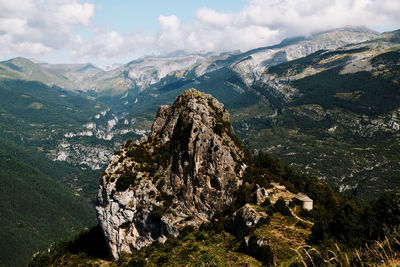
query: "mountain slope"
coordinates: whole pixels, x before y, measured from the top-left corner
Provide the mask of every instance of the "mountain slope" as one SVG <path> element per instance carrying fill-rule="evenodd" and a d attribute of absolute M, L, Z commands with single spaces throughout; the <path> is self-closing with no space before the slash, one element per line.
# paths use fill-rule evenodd
<path fill-rule="evenodd" d="M 92 183 L 97 180 L 98 173 L 82 170 L 78 167 L 71 166 L 63 162 L 53 162 L 45 154 L 55 147 L 58 138 L 66 132 L 79 127 L 82 123 L 86 122 L 85 117 L 98 112 L 94 102 L 57 88 L 52 88 L 40 83 L 15 80 L 1 80 L 0 85 L 0 149 L 1 161 L 0 173 L 1 179 L 0 230 L 0 265 L 11 266 L 20 266 L 26 264 L 35 252 L 47 248 L 50 243 L 70 236 L 95 223 L 95 215 L 92 209 L 95 187 Z"/>
<path fill-rule="evenodd" d="M 270 127 L 257 132 L 251 130 L 246 132 L 252 146 L 261 146 L 267 151 L 298 167 L 307 169 L 307 173 L 318 177 L 344 190 L 370 197 L 383 191 L 398 188 L 397 182 L 399 135 L 399 85 L 397 80 L 399 76 L 399 43 L 394 43 L 389 39 L 382 39 L 327 52 L 318 52 L 307 57 L 272 67 L 264 75 L 254 88 L 268 99 L 277 111 L 277 116 L 266 120 Z M 337 164 L 345 167 L 336 169 Z M 299 153 L 304 156 L 298 158 Z"/>
<path fill-rule="evenodd" d="M 0 196 L 0 209 L 1 213 L 0 220 L 0 246 L 1 250 L 0 257 L 0 265 L 9 266 L 21 266 L 27 263 L 35 252 L 47 248 L 51 242 L 74 235 L 82 229 L 95 223 L 93 210 L 87 200 L 74 195 L 71 189 L 60 183 L 61 178 L 71 175 L 71 170 L 61 165 L 54 164 L 37 152 L 28 150 L 24 147 L 13 145 L 7 140 L 1 139 L 0 144 Z"/>
<path fill-rule="evenodd" d="M 56 85 L 63 88 L 68 89 L 74 89 L 69 80 L 61 74 L 54 73 L 50 72 L 45 68 L 43 68 L 31 61 L 27 59 L 23 58 L 16 58 L 6 61 L 0 62 L 0 77 L 3 79 L 12 79 L 33 81 L 37 81 L 41 82 L 50 86 Z"/>
<path fill-rule="evenodd" d="M 204 54 L 173 53 L 166 56 L 147 56 L 130 62 L 110 71 L 98 74 L 85 80 L 83 87 L 96 94 L 103 95 L 121 95 L 125 93 L 129 90 L 133 90 L 133 92 L 140 92 L 153 84 L 157 83 L 171 73 L 176 73 L 176 75 L 182 77 L 187 70 L 216 55 L 212 53 Z"/>
<path fill-rule="evenodd" d="M 255 49 L 244 53 L 233 52 L 220 54 L 214 53 L 187 54 L 179 51 L 165 56 L 148 56 L 130 62 L 110 71 L 104 71 L 90 64 L 73 65 L 63 64 L 54 65 L 43 63 L 34 63 L 24 58 L 17 58 L 0 63 L 0 77 L 22 79 L 39 81 L 51 86 L 56 85 L 68 90 L 88 92 L 97 95 L 121 95 L 130 89 L 138 93 L 157 83 L 166 84 L 172 78 L 183 79 L 189 81 L 215 70 L 228 67 L 236 72 L 247 86 L 251 85 L 268 66 L 302 57 L 321 49 L 333 49 L 347 44 L 367 41 L 379 37 L 377 33 L 362 27 L 347 27 L 316 34 L 308 38 L 295 38 L 284 41 L 279 45 Z"/>
<path fill-rule="evenodd" d="M 256 50 L 229 58 L 229 64 L 219 69 L 208 72 L 201 76 L 187 80 L 170 75 L 139 94 L 128 95 L 126 101 L 130 103 L 126 110 L 145 121 L 155 115 L 155 107 L 162 104 L 171 104 L 174 98 L 183 90 L 194 87 L 204 92 L 212 94 L 230 110 L 233 125 L 238 133 L 251 148 L 269 152 L 295 167 L 349 192 L 371 197 L 375 194 L 367 194 L 372 188 L 376 195 L 379 191 L 397 188 L 397 163 L 398 107 L 398 32 L 385 33 L 380 35 L 365 29 L 352 28 L 330 32 L 315 36 L 308 40 L 298 40 L 288 45 Z M 287 52 L 297 50 L 302 57 L 287 62 Z M 324 47 L 336 49 L 317 51 L 311 54 L 306 54 Z M 334 168 L 337 162 L 341 162 L 345 168 Z M 338 49 L 334 47 L 343 44 L 347 45 Z M 299 151 L 304 152 L 302 157 L 297 156 Z M 238 69 L 242 65 L 251 67 Z M 304 52 L 306 47 L 310 47 L 307 53 Z M 254 53 L 261 55 L 252 57 Z M 277 54 L 283 57 L 272 56 Z"/>
<path fill-rule="evenodd" d="M 229 115 L 222 104 L 209 95 L 190 89 L 182 93 L 171 106 L 162 106 L 159 110 L 153 124 L 151 136 L 138 142 L 127 141 L 114 156 L 99 182 L 98 202 L 96 208 L 100 224 L 112 257 L 124 262 L 128 253 L 134 253 L 135 261 L 140 252 L 135 253 L 136 249 L 146 251 L 149 245 L 156 242 L 152 249 L 167 241 L 175 242 L 177 250 L 183 249 L 177 242 L 190 247 L 204 239 L 205 244 L 198 244 L 194 252 L 199 251 L 191 262 L 216 263 L 238 262 L 259 264 L 263 262 L 270 265 L 275 254 L 280 264 L 294 261 L 296 254 L 292 252 L 283 256 L 281 252 L 295 246 L 306 244 L 306 239 L 310 235 L 311 221 L 302 229 L 294 229 L 292 233 L 296 233 L 296 243 L 285 244 L 286 226 L 302 219 L 284 217 L 296 213 L 286 207 L 284 200 L 290 201 L 295 195 L 284 187 L 271 180 L 285 182 L 282 177 L 274 174 L 272 169 L 263 171 L 256 168 L 244 146 L 234 133 L 229 120 Z M 35 258 L 32 264 L 73 264 L 68 254 L 64 259 L 62 252 L 58 251 L 60 258 L 48 259 L 42 255 Z M 247 252 L 254 243 L 260 243 L 260 250 L 269 251 L 269 255 Z M 168 263 L 172 257 L 163 255 L 163 259 L 159 257 L 152 259 L 160 263 Z M 270 223 L 275 226 L 280 225 L 279 233 L 264 228 Z M 274 244 L 261 241 L 270 235 L 275 238 Z M 256 258 L 256 260 L 237 251 L 239 245 L 243 246 L 242 250 Z M 213 226 L 220 220 L 220 225 L 213 239 Z M 189 264 L 187 260 L 178 257 L 176 264 Z M 74 247 L 74 242 L 60 246 L 68 249 Z M 187 237 L 195 229 L 200 231 L 198 235 Z M 89 233 L 85 233 L 81 238 L 95 238 Z M 88 245 L 83 249 L 90 249 L 90 242 L 82 241 Z M 225 224 L 230 233 L 222 232 Z M 220 258 L 224 253 L 229 253 L 228 258 Z M 88 263 L 83 257 L 78 259 L 83 262 Z M 205 258 L 198 255 L 208 255 Z M 244 236 L 248 237 L 241 241 Z"/>
<path fill-rule="evenodd" d="M 82 90 L 86 91 L 87 89 L 83 84 L 84 81 L 97 74 L 105 72 L 92 64 L 58 64 L 36 63 L 25 58 L 18 57 L 7 61 L 0 62 L 0 78 L 5 79 L 13 79 L 31 81 L 37 81 L 45 84 L 49 86 L 57 86 L 68 90 L 75 91 Z"/>
<path fill-rule="evenodd" d="M 29 266 L 92 265 L 99 266 L 185 266 L 189 265 L 236 266 L 321 266 L 366 266 L 396 262 L 400 257 L 397 237 L 400 220 L 400 194 L 384 194 L 378 199 L 370 202 L 362 201 L 332 191 L 330 187 L 315 179 L 295 173 L 291 168 L 266 154 L 260 152 L 256 157 L 249 154 L 234 133 L 223 105 L 209 95 L 192 89 L 183 92 L 171 106 L 162 106 L 154 120 L 152 135 L 137 142 L 128 140 L 114 156 L 99 182 L 97 211 L 100 224 L 72 239 L 61 242 L 34 257 Z"/>

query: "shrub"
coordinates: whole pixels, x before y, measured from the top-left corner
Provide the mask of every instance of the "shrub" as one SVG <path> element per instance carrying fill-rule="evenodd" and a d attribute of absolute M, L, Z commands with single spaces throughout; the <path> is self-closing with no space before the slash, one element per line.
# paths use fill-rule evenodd
<path fill-rule="evenodd" d="M 167 209 L 163 206 L 159 206 L 155 205 L 154 204 L 153 209 L 151 212 L 151 215 L 154 219 L 159 220 L 161 220 L 162 216 L 165 214 L 166 210 Z"/>
<path fill-rule="evenodd" d="M 119 177 L 116 182 L 116 189 L 119 193 L 120 192 L 127 190 L 130 186 L 135 184 L 136 180 L 136 174 L 129 170 L 128 170 Z"/>
<path fill-rule="evenodd" d="M 146 262 L 145 259 L 140 258 L 138 259 L 134 258 L 136 259 L 131 259 L 129 262 L 127 266 L 130 267 L 142 267 L 146 266 Z"/>
<path fill-rule="evenodd" d="M 280 213 L 285 216 L 292 216 L 292 215 L 284 200 L 281 197 L 274 205 L 275 211 Z"/>
<path fill-rule="evenodd" d="M 298 222 L 296 222 L 295 226 L 299 228 L 307 229 L 308 228 L 308 224 L 304 222 L 300 221 Z"/>
<path fill-rule="evenodd" d="M 263 207 L 267 207 L 271 206 L 271 202 L 268 198 L 266 199 L 265 200 L 265 201 L 261 203 L 262 208 Z"/>

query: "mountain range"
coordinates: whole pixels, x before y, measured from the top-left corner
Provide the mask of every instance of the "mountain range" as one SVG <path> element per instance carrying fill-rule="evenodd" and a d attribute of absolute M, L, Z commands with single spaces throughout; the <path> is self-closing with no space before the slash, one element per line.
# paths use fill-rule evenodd
<path fill-rule="evenodd" d="M 127 140 L 114 155 L 99 181 L 96 208 L 99 224 L 70 240 L 65 240 L 36 255 L 28 266 L 69 266 L 73 265 L 102 266 L 185 266 L 189 265 L 236 266 L 340 266 L 371 265 L 375 263 L 398 263 L 397 229 L 400 222 L 399 194 L 382 195 L 377 200 L 365 202 L 334 191 L 328 186 L 315 179 L 294 172 L 291 168 L 268 155 L 263 153 L 253 156 L 235 134 L 224 105 L 211 96 L 191 88 L 181 93 L 171 106 L 161 105 L 153 122 L 151 134 L 136 141 Z M 379 253 L 387 250 L 391 252 Z"/>
<path fill-rule="evenodd" d="M 53 182 L 66 194 L 66 198 L 76 199 L 87 212 L 80 223 L 71 217 L 65 221 L 76 222 L 73 229 L 94 223 L 95 219 L 88 210 L 96 195 L 97 179 L 115 151 L 128 139 L 136 140 L 151 133 L 151 124 L 159 106 L 172 103 L 181 92 L 192 87 L 212 95 L 226 106 L 236 133 L 254 153 L 267 152 L 302 173 L 315 177 L 341 191 L 368 199 L 398 188 L 400 112 L 399 97 L 399 68 L 400 31 L 379 34 L 364 27 L 346 27 L 303 37 L 287 39 L 276 45 L 243 52 L 208 53 L 192 54 L 179 51 L 163 56 L 146 56 L 107 71 L 90 64 L 63 64 L 55 65 L 18 58 L 0 62 L 1 94 L 0 118 L 1 144 L 4 148 L 5 157 L 10 157 L 39 171 L 35 181 Z M 41 245 L 28 245 L 23 261 L 60 235 L 48 235 Z M 4 185 L 4 203 L 17 203 L 11 182 Z M 6 253 L 15 255 L 16 248 L 6 248 L 9 238 L 1 234 L 0 243 Z M 18 169 L 17 164 L 12 167 L 4 167 L 2 177 L 7 177 L 6 171 Z M 49 174 L 48 168 L 54 164 L 60 172 Z M 2 206 L 2 214 L 6 214 L 14 204 Z M 41 208 L 46 202 L 38 196 L 36 207 Z M 60 204 L 49 209 L 59 211 L 64 200 L 60 200 Z M 36 219 L 26 218 L 25 223 L 30 223 Z M 10 221 L 2 223 L 7 227 L 14 222 Z M 14 228 L 15 233 L 21 233 L 20 228 Z M 35 192 L 43 192 L 39 187 Z M 35 164 L 36 160 L 44 164 Z"/>

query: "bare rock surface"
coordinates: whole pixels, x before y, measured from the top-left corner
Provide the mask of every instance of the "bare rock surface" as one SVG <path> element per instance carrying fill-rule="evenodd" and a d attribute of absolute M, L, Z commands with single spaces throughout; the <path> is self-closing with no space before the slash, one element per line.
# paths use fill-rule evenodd
<path fill-rule="evenodd" d="M 238 233 L 243 232 L 252 228 L 255 227 L 260 220 L 263 219 L 267 218 L 267 214 L 265 212 L 261 212 L 257 211 L 257 207 L 250 204 L 245 204 L 245 205 L 234 213 L 232 217 L 228 222 L 227 226 L 230 231 L 234 233 Z"/>
<path fill-rule="evenodd" d="M 185 226 L 198 227 L 235 200 L 235 192 L 241 184 L 245 165 L 242 161 L 244 154 L 243 145 L 235 135 L 229 120 L 229 115 L 222 104 L 210 95 L 204 94 L 194 89 L 190 89 L 181 93 L 172 106 L 161 106 L 154 121 L 151 134 L 148 138 L 144 137 L 140 142 L 129 141 L 113 156 L 109 165 L 100 179 L 98 192 L 97 215 L 109 245 L 112 255 L 117 259 L 123 251 L 129 251 L 147 246 L 156 240 L 164 243 L 168 235 L 177 236 Z"/>

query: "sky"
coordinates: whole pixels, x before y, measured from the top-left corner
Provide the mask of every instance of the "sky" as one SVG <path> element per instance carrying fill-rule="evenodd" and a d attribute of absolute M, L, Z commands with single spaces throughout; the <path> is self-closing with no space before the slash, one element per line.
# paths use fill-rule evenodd
<path fill-rule="evenodd" d="M 246 50 L 278 43 L 285 38 L 309 34 L 320 31 L 351 25 L 362 25 L 380 32 L 400 29 L 400 0 L 394 0 L 195 0 L 34 0 L 0 0 L 0 61 L 20 56 L 50 63 L 80 63 L 89 62 L 102 66 L 128 62 L 143 55 L 156 54 L 163 54 L 178 50 L 184 50 L 190 52 Z"/>

